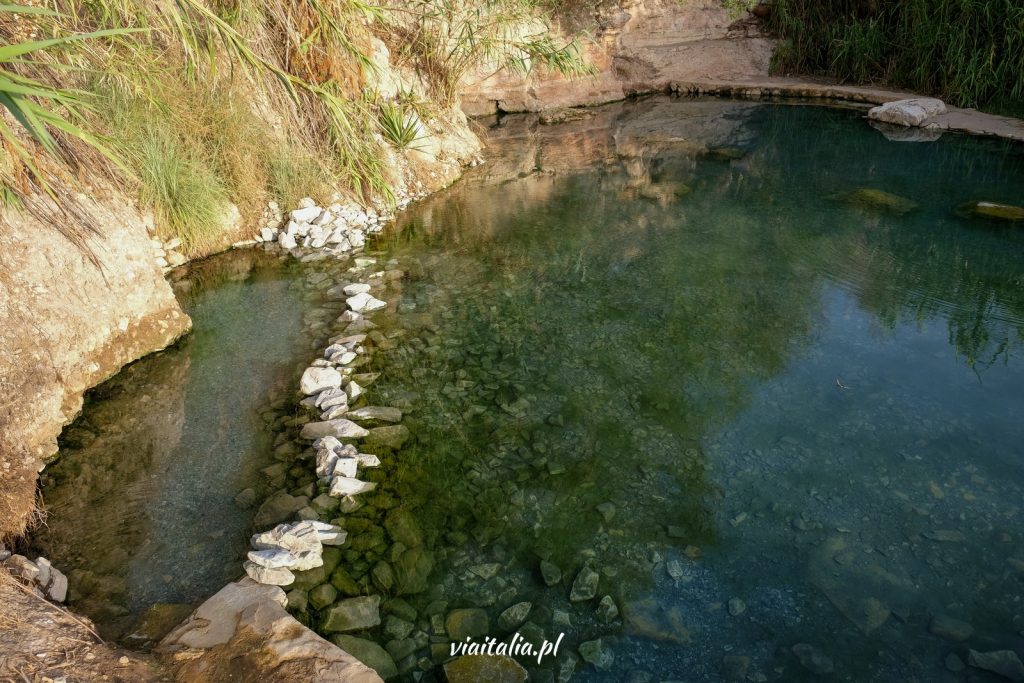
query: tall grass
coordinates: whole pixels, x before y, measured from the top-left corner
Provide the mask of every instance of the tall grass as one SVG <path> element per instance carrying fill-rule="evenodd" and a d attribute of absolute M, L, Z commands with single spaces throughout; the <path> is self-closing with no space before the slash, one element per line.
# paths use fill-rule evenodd
<path fill-rule="evenodd" d="M 1018 0 L 777 0 L 768 26 L 783 39 L 774 57 L 776 70 L 827 75 L 858 83 L 884 83 L 937 95 L 960 106 L 983 106 L 997 99 L 1024 100 L 1024 4 Z"/>

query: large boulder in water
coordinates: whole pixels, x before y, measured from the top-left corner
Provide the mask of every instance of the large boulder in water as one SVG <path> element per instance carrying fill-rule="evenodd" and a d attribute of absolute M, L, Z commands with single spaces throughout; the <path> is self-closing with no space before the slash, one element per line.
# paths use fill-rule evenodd
<path fill-rule="evenodd" d="M 880 106 L 872 108 L 868 113 L 868 119 L 904 126 L 923 126 L 933 117 L 946 112 L 946 106 L 942 101 L 934 98 L 913 98 L 886 103 Z"/>
<path fill-rule="evenodd" d="M 981 201 L 971 201 L 958 206 L 956 212 L 960 217 L 969 219 L 977 218 L 1000 222 L 1019 223 L 1024 222 L 1024 207 L 995 202 Z"/>

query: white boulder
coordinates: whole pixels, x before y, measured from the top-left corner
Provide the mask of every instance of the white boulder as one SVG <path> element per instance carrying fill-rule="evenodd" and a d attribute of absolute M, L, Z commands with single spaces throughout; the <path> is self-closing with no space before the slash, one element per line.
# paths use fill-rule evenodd
<path fill-rule="evenodd" d="M 868 119 L 904 126 L 922 126 L 931 118 L 946 112 L 946 106 L 941 100 L 933 98 L 914 98 L 885 103 L 880 106 L 872 108 L 868 113 Z"/>
<path fill-rule="evenodd" d="M 340 388 L 342 381 L 342 377 L 340 373 L 333 368 L 325 367 L 309 367 L 304 372 L 300 381 L 300 389 L 306 395 L 317 394 L 328 389 L 335 389 Z"/>
<path fill-rule="evenodd" d="M 346 301 L 347 305 L 354 311 L 361 313 L 371 312 L 384 309 L 387 305 L 386 302 L 380 300 L 367 293 L 361 293 L 350 297 Z"/>

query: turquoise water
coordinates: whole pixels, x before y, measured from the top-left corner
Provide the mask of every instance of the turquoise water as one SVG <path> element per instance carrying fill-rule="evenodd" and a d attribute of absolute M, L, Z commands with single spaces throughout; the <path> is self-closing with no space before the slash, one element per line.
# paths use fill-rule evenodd
<path fill-rule="evenodd" d="M 581 121 L 549 128 L 512 116 L 490 131 L 490 162 L 451 191 L 419 207 L 391 237 L 387 253 L 412 271 L 389 323 L 401 331 L 399 347 L 379 354 L 375 403 L 406 405 L 413 441 L 385 463 L 381 494 L 349 518 L 363 518 L 342 567 L 369 592 L 402 593 L 366 572 L 396 558 L 393 541 L 379 528 L 396 505 L 417 519 L 434 566 L 427 592 L 400 596 L 418 611 L 417 626 L 443 643 L 426 617 L 456 608 L 481 607 L 489 613 L 491 636 L 507 636 L 497 617 L 512 604 L 534 604 L 522 633 L 553 640 L 564 631 L 563 654 L 530 671 L 537 681 L 564 674 L 582 642 L 601 639 L 605 670 L 580 660 L 572 680 L 723 680 L 741 670 L 753 680 L 811 680 L 791 646 L 807 643 L 832 660 L 837 680 L 961 680 L 945 666 L 948 653 L 967 659 L 967 648 L 1024 650 L 1023 574 L 1024 368 L 1020 344 L 1024 313 L 1024 231 L 956 218 L 956 205 L 980 198 L 1020 203 L 1024 195 L 1024 150 L 997 142 L 951 136 L 936 143 L 892 143 L 848 110 L 656 99 L 599 110 Z M 974 632 L 966 641 L 950 641 L 928 632 L 934 614 L 969 622 Z M 426 668 L 425 681 L 441 676 L 422 637 L 418 654 L 397 663 L 405 679 Z M 601 576 L 594 599 L 571 603 L 569 585 L 584 565 Z M 856 200 L 861 187 L 893 193 L 918 205 L 906 212 Z M 559 585 L 545 586 L 538 566 L 545 558 L 564 574 Z M 595 612 L 608 594 L 621 614 L 607 624 Z M 473 571 L 492 562 L 501 567 L 492 579 Z M 368 634 L 382 645 L 394 639 L 386 630 Z M 733 617 L 728 602 L 737 598 L 746 608 Z"/>
<path fill-rule="evenodd" d="M 979 669 L 956 671 L 970 649 L 1024 651 L 1024 356 L 1024 229 L 956 217 L 956 206 L 975 199 L 1024 204 L 1024 149 L 1001 142 L 952 136 L 930 143 L 890 142 L 855 110 L 656 98 L 596 109 L 569 123 L 543 127 L 532 117 L 507 117 L 487 128 L 488 160 L 452 189 L 411 209 L 374 248 L 379 266 L 407 271 L 384 295 L 394 306 L 376 316 L 368 370 L 382 373 L 362 401 L 402 407 L 412 438 L 397 452 L 377 447 L 383 466 L 360 475 L 380 484 L 357 511 L 337 517 L 351 532 L 332 573 L 302 575 L 291 600 L 298 618 L 318 628 L 324 613 L 301 600 L 328 579 L 342 594 L 381 594 L 383 626 L 354 635 L 386 647 L 401 680 L 441 681 L 448 648 L 445 619 L 457 608 L 482 608 L 491 637 L 564 638 L 558 656 L 524 664 L 535 681 L 800 681 L 831 665 L 826 681 L 999 681 Z M 232 501 L 240 489 L 306 491 L 314 478 L 294 436 L 303 418 L 295 393 L 301 368 L 325 346 L 340 305 L 317 293 L 350 277 L 342 265 L 282 265 L 268 256 L 232 277 L 197 278 L 185 300 L 197 334 L 174 349 L 134 365 L 96 394 L 73 429 L 43 491 L 52 515 L 40 547 L 72 573 L 73 602 L 117 637 L 131 636 L 153 603 L 189 604 L 238 576 L 253 513 Z M 600 576 L 593 598 L 570 601 L 571 584 L 585 566 Z M 508 624 L 499 615 L 522 601 L 532 603 L 524 624 Z M 549 587 L 540 570 L 543 559 L 563 575 Z M 935 615 L 970 625 L 928 629 Z"/>

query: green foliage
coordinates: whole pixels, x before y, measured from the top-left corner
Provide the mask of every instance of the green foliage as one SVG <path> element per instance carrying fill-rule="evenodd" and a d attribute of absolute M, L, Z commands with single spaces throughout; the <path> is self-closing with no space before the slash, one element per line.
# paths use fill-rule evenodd
<path fill-rule="evenodd" d="M 859 83 L 882 82 L 938 95 L 960 106 L 982 106 L 996 98 L 1024 99 L 1024 4 L 1014 0 L 778 0 L 771 15 L 770 27 L 784 39 L 775 55 L 775 69 L 828 75 Z"/>
<path fill-rule="evenodd" d="M 392 102 L 385 102 L 380 105 L 378 119 L 382 133 L 389 142 L 399 149 L 409 148 L 420 136 L 420 123 L 417 116 L 408 112 L 402 105 Z"/>
<path fill-rule="evenodd" d="M 569 76 L 592 75 L 593 67 L 585 62 L 578 40 L 561 43 L 553 38 L 543 17 L 538 16 L 536 5 L 530 0 L 481 0 L 477 3 L 460 0 L 415 0 L 410 3 L 409 12 L 388 28 L 398 51 L 414 64 L 418 71 L 431 84 L 433 97 L 442 103 L 449 104 L 455 101 L 460 80 L 473 68 L 486 64 L 496 71 L 507 70 L 526 74 L 538 67 Z"/>
<path fill-rule="evenodd" d="M 735 19 L 741 18 L 757 4 L 759 0 L 720 0 L 721 5 L 725 8 L 730 18 Z"/>

